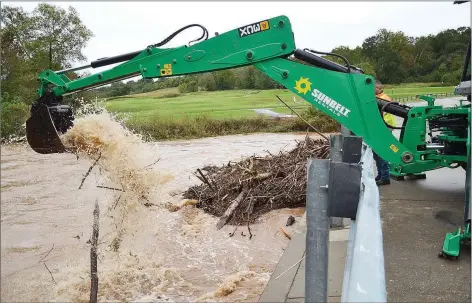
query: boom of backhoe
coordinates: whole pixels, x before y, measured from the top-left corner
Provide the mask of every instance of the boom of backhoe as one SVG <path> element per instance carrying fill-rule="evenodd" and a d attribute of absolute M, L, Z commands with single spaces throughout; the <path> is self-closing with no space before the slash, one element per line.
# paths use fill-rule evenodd
<path fill-rule="evenodd" d="M 471 117 L 469 88 L 466 102 L 454 107 L 443 107 L 436 104 L 432 96 L 420 96 L 428 105 L 412 107 L 377 99 L 374 92 L 374 77 L 353 66 L 344 58 L 345 64 L 341 65 L 318 56 L 319 52 L 307 49 L 298 49 L 295 44 L 291 23 L 285 15 L 251 23 L 208 39 L 208 32 L 203 26 L 194 24 L 181 29 L 162 41 L 147 47 L 143 50 L 95 61 L 85 66 L 59 71 L 45 70 L 39 77 L 40 86 L 38 90 L 39 99 L 34 102 L 31 109 L 31 116 L 27 122 L 27 139 L 33 150 L 42 154 L 67 152 L 57 133 L 65 133 L 73 124 L 72 108 L 61 104 L 63 96 L 136 76 L 151 79 L 201 73 L 253 65 L 268 76 L 343 125 L 365 141 L 379 156 L 391 163 L 392 175 L 400 176 L 416 174 L 443 167 L 468 167 L 468 178 L 470 183 L 470 125 Z M 203 28 L 203 35 L 192 44 L 174 48 L 161 48 L 181 31 L 192 26 Z M 111 65 L 117 63 L 122 63 L 102 72 L 74 80 L 68 78 L 65 73 L 82 69 Z M 382 112 L 387 112 L 403 119 L 398 140 L 382 118 Z M 444 244 L 443 253 L 450 254 L 460 237 L 452 233 Z M 466 200 L 466 223 L 470 232 L 470 213 L 468 200 Z M 470 67 L 470 45 L 465 64 Z M 470 68 L 468 79 L 470 87 Z M 457 90 L 463 92 L 463 88 Z"/>
<path fill-rule="evenodd" d="M 437 126 L 442 127 L 452 123 L 455 127 L 466 128 L 469 109 L 465 107 L 449 110 L 430 104 L 430 107 L 415 109 L 415 117 L 410 114 L 411 108 L 403 105 L 377 100 L 374 93 L 374 76 L 367 75 L 347 62 L 344 66 L 315 55 L 313 51 L 296 48 L 290 20 L 285 16 L 279 16 L 237 28 L 194 44 L 173 48 L 160 48 L 177 33 L 162 42 L 148 46 L 144 50 L 109 58 L 98 60 L 84 67 L 96 67 L 119 63 L 120 64 L 108 70 L 75 80 L 70 80 L 65 74 L 68 70 L 56 72 L 47 69 L 39 76 L 40 86 L 38 93 L 40 98 L 33 104 L 31 118 L 27 124 L 27 138 L 32 148 L 39 153 L 53 153 L 66 151 L 53 127 L 62 134 L 73 124 L 70 109 L 61 104 L 62 96 L 140 75 L 144 78 L 170 77 L 228 69 L 249 65 L 253 65 L 271 78 L 345 126 L 367 143 L 377 153 L 392 164 L 393 171 L 399 173 L 413 173 L 466 162 L 465 154 L 442 154 L 438 152 L 443 146 L 426 143 L 426 118 L 435 119 L 436 115 L 450 115 L 443 121 L 437 121 Z M 397 140 L 384 122 L 379 109 L 393 114 L 404 119 L 402 130 L 403 140 Z M 462 140 L 467 139 L 454 130 L 447 135 Z M 299 61 L 293 60 L 290 56 L 295 56 Z"/>

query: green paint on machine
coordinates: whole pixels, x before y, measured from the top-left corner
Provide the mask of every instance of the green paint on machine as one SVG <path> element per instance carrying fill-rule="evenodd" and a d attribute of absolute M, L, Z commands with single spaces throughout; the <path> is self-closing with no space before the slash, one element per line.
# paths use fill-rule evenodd
<path fill-rule="evenodd" d="M 62 96 L 140 75 L 147 79 L 194 74 L 253 65 L 272 79 L 340 123 L 362 139 L 381 157 L 391 163 L 392 176 L 399 178 L 411 175 L 424 176 L 424 172 L 445 167 L 454 168 L 462 165 L 470 174 L 470 128 L 471 114 L 469 89 L 468 100 L 455 107 L 446 108 L 435 104 L 433 96 L 420 96 L 428 105 L 412 107 L 376 99 L 374 91 L 374 77 L 349 64 L 341 65 L 316 55 L 316 51 L 296 48 L 291 22 L 288 17 L 282 15 L 249 24 L 209 38 L 207 31 L 203 28 L 207 36 L 194 44 L 171 48 L 162 48 L 178 31 L 162 42 L 140 51 L 95 61 L 89 66 L 96 67 L 117 63 L 121 64 L 97 74 L 74 80 L 67 78 L 64 71 L 45 70 L 39 75 L 40 86 L 38 90 L 39 99 L 33 103 L 30 118 L 27 123 L 27 139 L 31 147 L 38 153 L 56 153 L 65 151 L 55 131 L 65 132 L 72 124 L 73 117 L 69 108 L 60 104 Z M 443 250 L 444 254 L 456 255 L 458 239 L 470 239 L 470 228 L 467 224 L 466 232 L 448 234 Z M 403 118 L 399 140 L 394 136 L 382 117 L 384 111 Z M 466 62 L 470 62 L 470 46 L 466 56 Z M 469 200 L 465 199 L 467 210 Z"/>

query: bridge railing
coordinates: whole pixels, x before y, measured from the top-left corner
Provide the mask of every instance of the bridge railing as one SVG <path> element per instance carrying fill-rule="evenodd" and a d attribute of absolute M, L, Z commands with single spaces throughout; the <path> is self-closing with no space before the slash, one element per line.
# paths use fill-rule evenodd
<path fill-rule="evenodd" d="M 344 274 L 341 302 L 387 302 L 386 291 L 382 228 L 379 207 L 379 195 L 378 188 L 375 182 L 373 153 L 371 149 L 362 142 L 361 138 L 344 133 L 344 135 L 332 135 L 331 140 L 330 159 L 309 160 L 307 170 L 308 177 L 307 188 L 306 229 L 305 302 L 328 302 L 328 256 L 330 223 L 333 218 L 351 218 Z"/>

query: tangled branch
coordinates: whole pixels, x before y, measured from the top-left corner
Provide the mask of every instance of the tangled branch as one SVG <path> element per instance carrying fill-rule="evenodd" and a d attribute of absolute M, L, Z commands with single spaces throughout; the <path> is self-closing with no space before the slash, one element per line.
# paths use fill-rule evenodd
<path fill-rule="evenodd" d="M 269 153 L 264 157 L 251 156 L 237 163 L 231 162 L 220 167 L 208 166 L 198 170 L 199 174 L 203 171 L 207 172 L 205 176 L 201 175 L 202 183 L 189 188 L 182 196 L 186 199 L 194 199 L 199 201 L 196 207 L 201 208 L 206 212 L 225 220 L 225 224 L 240 225 L 252 223 L 263 214 L 276 209 L 301 207 L 306 205 L 306 168 L 308 158 L 326 159 L 329 155 L 329 141 L 311 138 L 307 135 L 303 141 L 299 141 L 294 149 L 287 152 L 281 152 L 275 155 Z"/>

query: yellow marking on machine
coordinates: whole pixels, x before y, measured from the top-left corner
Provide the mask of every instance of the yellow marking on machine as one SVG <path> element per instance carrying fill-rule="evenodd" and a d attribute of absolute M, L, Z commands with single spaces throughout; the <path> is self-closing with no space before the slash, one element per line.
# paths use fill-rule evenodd
<path fill-rule="evenodd" d="M 261 24 L 260 25 L 261 31 L 264 31 L 269 29 L 269 22 L 267 21 L 263 21 L 259 23 Z"/>
<path fill-rule="evenodd" d="M 398 146 L 397 148 L 393 143 L 391 146 L 390 144 L 390 149 L 395 153 L 397 153 L 399 149 L 398 150 Z"/>
<path fill-rule="evenodd" d="M 167 76 L 172 75 L 172 64 L 164 64 L 164 68 L 159 72 L 161 72 L 161 76 Z"/>
<path fill-rule="evenodd" d="M 306 94 L 311 88 L 311 82 L 309 82 L 309 78 L 305 78 L 301 77 L 300 80 L 296 81 L 296 84 L 294 88 L 298 91 L 298 93 Z"/>

